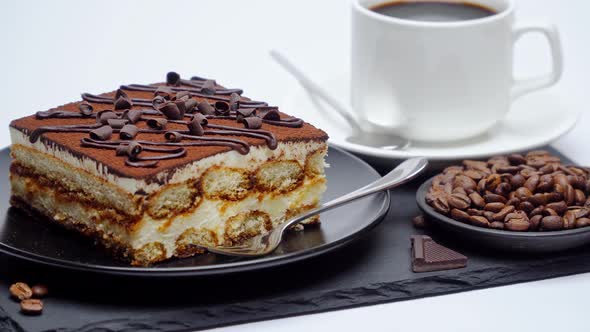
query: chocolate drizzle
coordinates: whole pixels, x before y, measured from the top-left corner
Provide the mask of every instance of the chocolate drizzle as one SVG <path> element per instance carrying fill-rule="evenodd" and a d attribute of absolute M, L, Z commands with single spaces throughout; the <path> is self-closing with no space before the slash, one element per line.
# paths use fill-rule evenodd
<path fill-rule="evenodd" d="M 262 139 L 270 149 L 276 149 L 278 144 L 276 137 L 271 131 L 260 129 L 263 123 L 275 126 L 294 127 L 303 127 L 303 120 L 296 118 L 281 118 L 278 108 L 259 101 L 241 100 L 242 89 L 227 89 L 219 86 L 212 80 L 199 78 L 188 80 L 182 79 L 177 73 L 167 73 L 167 86 L 153 86 L 133 84 L 121 86 L 114 97 L 99 96 L 87 93 L 82 94 L 83 102 L 79 105 L 80 112 L 57 110 L 37 112 L 35 117 L 40 120 L 59 118 L 89 120 L 95 118 L 97 123 L 56 126 L 43 126 L 36 129 L 30 134 L 29 140 L 33 143 L 44 133 L 53 132 L 66 132 L 89 133 L 90 137 L 81 138 L 81 146 L 91 148 L 115 150 L 116 155 L 126 157 L 125 165 L 132 167 L 156 167 L 159 160 L 163 160 L 184 157 L 187 152 L 186 147 L 197 146 L 224 146 L 235 150 L 241 154 L 246 154 L 251 150 L 248 142 L 235 138 L 218 137 L 231 136 Z M 124 90 L 154 92 L 154 99 L 130 98 Z M 244 128 L 208 123 L 210 119 L 234 120 L 242 124 Z M 162 134 L 166 142 L 136 139 L 141 134 Z M 167 130 L 167 123 L 181 124 L 186 126 L 187 130 Z M 107 104 L 112 108 L 97 111 L 88 103 Z M 147 122 L 148 129 L 144 129 L 133 125 L 139 122 Z M 138 105 L 147 109 L 137 109 Z"/>

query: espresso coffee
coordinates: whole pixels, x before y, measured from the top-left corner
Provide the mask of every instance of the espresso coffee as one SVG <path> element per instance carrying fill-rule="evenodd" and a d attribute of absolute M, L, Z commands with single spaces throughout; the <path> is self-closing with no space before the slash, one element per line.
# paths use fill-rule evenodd
<path fill-rule="evenodd" d="M 392 1 L 376 5 L 370 8 L 374 12 L 391 17 L 410 20 L 436 22 L 448 22 L 470 20 L 487 17 L 495 14 L 495 10 L 476 4 L 467 2 L 423 1 Z"/>

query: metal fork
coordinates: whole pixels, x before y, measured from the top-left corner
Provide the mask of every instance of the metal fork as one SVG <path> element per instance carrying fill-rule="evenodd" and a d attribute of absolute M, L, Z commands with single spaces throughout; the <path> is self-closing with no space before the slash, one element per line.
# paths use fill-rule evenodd
<path fill-rule="evenodd" d="M 403 162 L 390 172 L 374 182 L 352 192 L 339 197 L 301 214 L 279 225 L 269 232 L 254 237 L 239 245 L 233 246 L 227 246 L 205 247 L 210 252 L 222 255 L 245 257 L 254 257 L 263 256 L 272 253 L 279 245 L 285 232 L 289 227 L 317 214 L 357 200 L 375 193 L 396 187 L 409 181 L 415 177 L 423 171 L 429 162 L 424 158 L 412 158 Z"/>

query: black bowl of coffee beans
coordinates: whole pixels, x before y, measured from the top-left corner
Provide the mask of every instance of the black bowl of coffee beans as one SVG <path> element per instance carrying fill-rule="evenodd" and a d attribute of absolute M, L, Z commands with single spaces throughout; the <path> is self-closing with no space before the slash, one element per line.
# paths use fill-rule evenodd
<path fill-rule="evenodd" d="M 470 240 L 492 248 L 530 252 L 547 252 L 564 250 L 590 243 L 590 168 L 562 164 L 560 158 L 541 149 L 524 154 L 513 154 L 505 156 L 495 156 L 486 161 L 472 160 L 464 160 L 461 165 L 447 167 L 439 174 L 424 183 L 418 190 L 417 201 L 418 205 L 432 225 L 454 234 L 465 240 Z"/>

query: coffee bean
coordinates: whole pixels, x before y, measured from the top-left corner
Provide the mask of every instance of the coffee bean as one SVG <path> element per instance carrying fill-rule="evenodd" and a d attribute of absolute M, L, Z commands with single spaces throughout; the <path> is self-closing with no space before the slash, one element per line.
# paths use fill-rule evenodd
<path fill-rule="evenodd" d="M 504 183 L 500 183 L 494 190 L 494 194 L 495 193 L 502 196 L 508 196 L 509 192 L 510 194 L 511 187 L 509 183 L 503 182 Z"/>
<path fill-rule="evenodd" d="M 25 283 L 21 282 L 17 282 L 17 283 L 11 285 L 9 289 L 11 296 L 19 300 L 29 299 L 32 295 L 32 291 L 29 286 Z"/>
<path fill-rule="evenodd" d="M 43 310 L 43 303 L 41 300 L 37 299 L 25 299 L 21 301 L 20 306 L 21 312 L 25 314 L 36 315 L 41 314 Z"/>
<path fill-rule="evenodd" d="M 506 204 L 506 205 L 510 205 L 517 206 L 521 203 L 519 199 L 515 197 L 511 197 L 513 198 L 509 198 L 509 199 Z"/>
<path fill-rule="evenodd" d="M 555 186 L 559 185 L 560 186 L 563 188 L 565 188 L 568 184 L 569 186 L 569 180 L 568 180 L 566 175 L 564 174 L 555 174 L 553 178 L 554 180 Z"/>
<path fill-rule="evenodd" d="M 486 172 L 475 170 L 470 169 L 463 172 L 464 175 L 469 177 L 475 181 L 478 181 L 483 178 L 487 176 Z"/>
<path fill-rule="evenodd" d="M 524 164 L 526 163 L 526 159 L 520 154 L 512 154 L 507 157 L 509 161 L 512 165 L 519 165 Z"/>
<path fill-rule="evenodd" d="M 533 195 L 531 191 L 527 188 L 525 187 L 521 187 L 517 189 L 516 190 L 514 195 L 522 201 L 527 199 Z"/>
<path fill-rule="evenodd" d="M 569 228 L 573 228 L 575 227 L 576 219 L 576 212 L 572 210 L 570 210 L 566 212 L 563 217 L 564 228 L 568 229 Z"/>
<path fill-rule="evenodd" d="M 556 171 L 557 169 L 556 164 L 550 163 L 551 164 L 547 164 L 539 169 L 540 172 L 544 174 L 549 174 Z"/>
<path fill-rule="evenodd" d="M 470 221 L 470 214 L 467 213 L 467 212 L 457 209 L 452 209 L 450 213 L 451 217 L 452 218 L 459 221 L 468 222 Z"/>
<path fill-rule="evenodd" d="M 563 229 L 564 225 L 564 223 L 561 217 L 557 216 L 545 216 L 541 221 L 540 227 L 542 231 L 543 230 L 552 231 L 559 230 Z"/>
<path fill-rule="evenodd" d="M 550 208 L 544 207 L 546 208 L 542 211 L 542 215 L 545 216 L 558 216 L 557 212 Z"/>
<path fill-rule="evenodd" d="M 523 186 L 526 180 L 521 174 L 514 174 L 510 179 L 510 183 L 513 189 L 514 188 L 519 188 Z"/>
<path fill-rule="evenodd" d="M 568 206 L 574 204 L 575 200 L 575 192 L 574 187 L 568 184 L 565 188 L 565 190 L 563 194 L 564 199 Z"/>
<path fill-rule="evenodd" d="M 495 213 L 491 211 L 485 211 L 484 210 L 483 215 L 489 222 L 494 222 L 493 217 Z"/>
<path fill-rule="evenodd" d="M 574 210 L 576 214 L 576 218 L 582 218 L 590 216 L 590 208 L 588 207 L 584 207 L 579 209 Z"/>
<path fill-rule="evenodd" d="M 485 189 L 486 183 L 486 178 L 483 178 L 479 180 L 477 184 L 477 191 L 481 194 L 483 194 L 485 192 L 486 188 Z"/>
<path fill-rule="evenodd" d="M 490 172 L 489 168 L 487 166 L 487 162 L 472 160 L 464 160 L 463 163 L 464 166 L 468 169 L 476 170 L 481 171 L 485 171 Z"/>
<path fill-rule="evenodd" d="M 486 203 L 495 203 L 497 202 L 502 203 L 506 203 L 507 201 L 508 200 L 504 197 L 500 195 L 492 193 L 488 193 L 483 196 L 483 197 Z"/>
<path fill-rule="evenodd" d="M 44 285 L 38 284 L 36 285 L 35 285 L 31 288 L 32 292 L 32 296 L 35 298 L 43 298 L 47 296 L 48 294 L 48 288 Z"/>
<path fill-rule="evenodd" d="M 486 202 L 485 201 L 483 197 L 478 193 L 477 192 L 473 192 L 468 196 L 470 199 L 472 204 L 477 207 L 482 208 L 484 207 Z"/>
<path fill-rule="evenodd" d="M 445 214 L 449 212 L 451 210 L 450 209 L 447 198 L 443 196 L 439 196 L 434 200 L 433 205 L 434 209 L 438 212 Z"/>
<path fill-rule="evenodd" d="M 489 158 L 487 162 L 490 165 L 494 165 L 498 167 L 506 166 L 510 166 L 510 163 L 507 157 L 503 156 L 494 156 L 490 158 Z"/>
<path fill-rule="evenodd" d="M 535 215 L 529 219 L 530 225 L 530 230 L 537 230 L 543 217 L 542 215 Z"/>
<path fill-rule="evenodd" d="M 504 223 L 499 221 L 493 221 L 495 222 L 491 222 L 489 227 L 495 229 L 504 229 Z"/>
<path fill-rule="evenodd" d="M 489 227 L 490 225 L 489 221 L 484 217 L 482 216 L 470 216 L 469 220 L 473 225 L 481 227 Z"/>
<path fill-rule="evenodd" d="M 590 219 L 588 218 L 578 218 L 575 223 L 575 227 L 578 228 L 590 226 Z"/>
<path fill-rule="evenodd" d="M 535 194 L 527 199 L 532 204 L 536 206 L 543 205 L 547 204 L 547 197 L 545 194 L 539 193 L 540 194 Z"/>
<path fill-rule="evenodd" d="M 471 208 L 466 210 L 466 212 L 471 216 L 483 216 L 483 210 L 481 210 Z"/>
<path fill-rule="evenodd" d="M 576 205 L 583 205 L 586 201 L 586 197 L 585 193 L 581 190 L 579 189 L 575 189 L 575 200 L 574 200 Z"/>
<path fill-rule="evenodd" d="M 552 175 L 545 175 L 541 176 L 538 184 L 536 188 L 537 193 L 538 192 L 548 192 L 553 190 L 554 184 L 553 178 Z"/>
<path fill-rule="evenodd" d="M 501 183 L 502 183 L 502 179 L 500 175 L 496 174 L 490 174 L 485 180 L 485 189 L 492 191 Z"/>
<path fill-rule="evenodd" d="M 515 174 L 519 172 L 520 170 L 521 169 L 517 166 L 503 166 L 499 167 L 495 170 L 499 173 L 504 173 Z"/>
<path fill-rule="evenodd" d="M 449 199 L 448 202 L 450 207 L 459 209 L 464 210 L 470 207 L 471 203 L 471 201 L 467 195 L 463 194 L 452 194 Z"/>
<path fill-rule="evenodd" d="M 530 213 L 535 207 L 533 204 L 527 201 L 523 201 L 518 205 L 518 209 L 521 210 L 526 211 L 524 212 Z"/>
<path fill-rule="evenodd" d="M 586 182 L 585 178 L 580 176 L 570 175 L 571 176 L 567 176 L 568 181 L 570 185 L 571 185 L 576 189 L 585 190 L 586 188 Z"/>
<path fill-rule="evenodd" d="M 446 167 L 443 171 L 444 174 L 458 174 L 460 173 L 465 169 L 461 166 L 448 166 L 450 167 Z"/>
<path fill-rule="evenodd" d="M 540 176 L 535 174 L 535 175 L 530 176 L 525 182 L 524 187 L 525 187 L 531 192 L 535 192 L 537 186 L 540 180 Z"/>
<path fill-rule="evenodd" d="M 566 202 L 564 201 L 558 201 L 560 202 L 556 202 L 548 203 L 545 207 L 553 210 L 559 215 L 563 215 L 567 209 L 568 206 Z"/>
<path fill-rule="evenodd" d="M 542 205 L 533 209 L 529 214 L 530 217 L 537 215 L 542 215 L 543 211 L 546 208 Z"/>
<path fill-rule="evenodd" d="M 492 220 L 497 221 L 504 221 L 504 220 L 508 214 L 513 212 L 515 211 L 515 207 L 511 205 L 508 205 L 498 212 L 493 214 L 492 219 Z"/>
<path fill-rule="evenodd" d="M 467 194 L 465 190 L 461 187 L 457 187 L 453 189 L 452 190 L 452 194 L 461 194 L 465 195 Z"/>
<path fill-rule="evenodd" d="M 477 183 L 472 179 L 471 178 L 464 175 L 457 175 L 454 180 L 453 183 L 453 187 L 462 187 L 467 193 L 474 191 L 477 187 Z"/>
<path fill-rule="evenodd" d="M 505 204 L 500 202 L 491 202 L 493 203 L 488 203 L 484 206 L 484 210 L 488 211 L 497 212 L 501 211 L 504 208 Z"/>
<path fill-rule="evenodd" d="M 526 231 L 529 229 L 530 225 L 529 219 L 525 212 L 521 211 L 514 211 L 516 212 L 508 213 L 505 217 L 504 221 L 505 225 L 505 228 L 512 231 Z"/>

